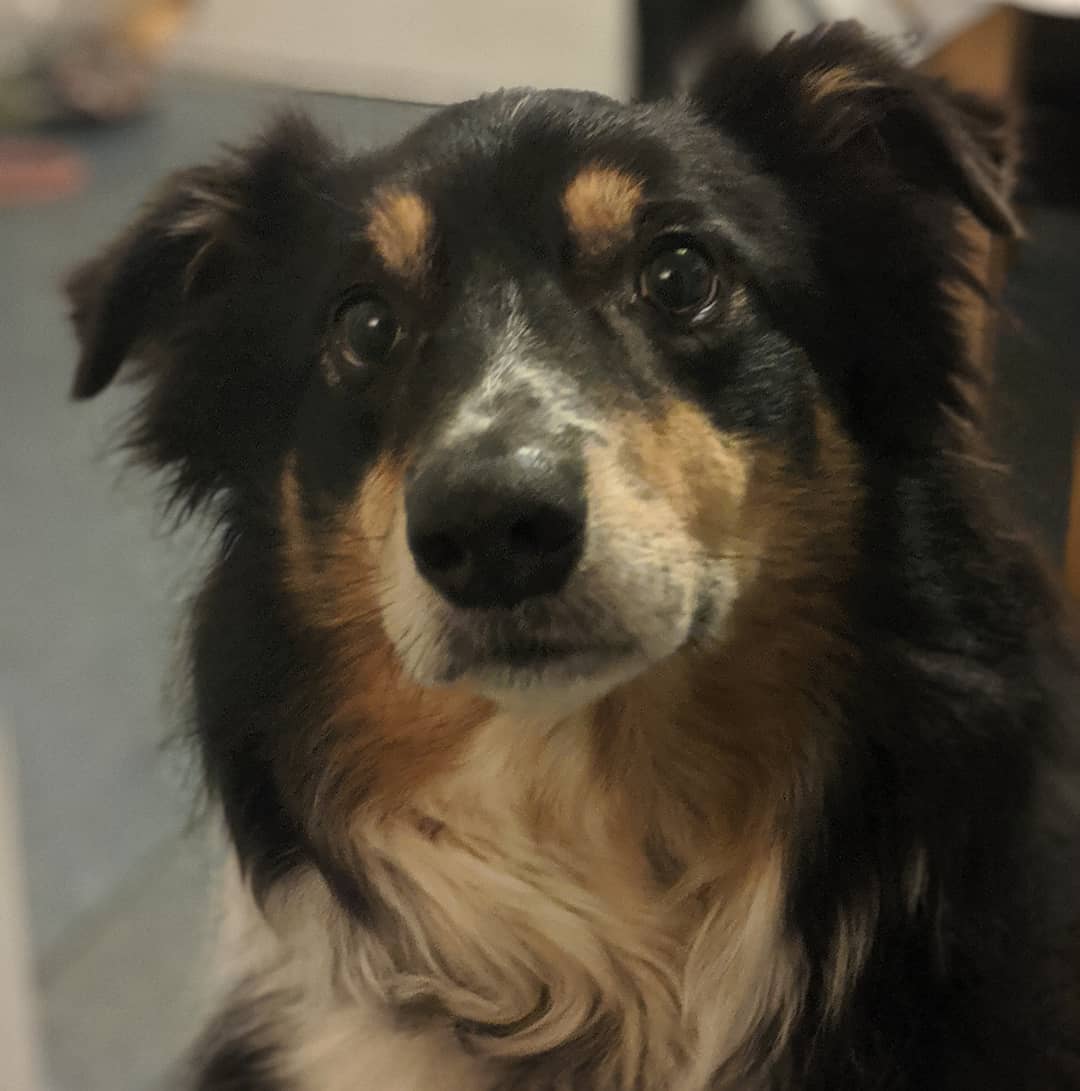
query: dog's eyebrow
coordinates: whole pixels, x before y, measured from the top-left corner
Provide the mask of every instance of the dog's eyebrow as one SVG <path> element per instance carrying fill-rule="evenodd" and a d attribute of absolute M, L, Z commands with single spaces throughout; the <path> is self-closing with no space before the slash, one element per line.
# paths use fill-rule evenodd
<path fill-rule="evenodd" d="M 368 220 L 365 235 L 389 271 L 405 280 L 420 281 L 426 271 L 432 250 L 434 231 L 434 218 L 429 204 L 415 191 L 395 186 L 387 186 L 376 190 L 369 204 Z"/>
<path fill-rule="evenodd" d="M 641 179 L 624 170 L 595 161 L 581 169 L 569 183 L 563 192 L 561 204 L 570 231 L 580 252 L 588 258 L 600 258 L 631 236 L 636 213 L 644 198 L 644 185 Z"/>

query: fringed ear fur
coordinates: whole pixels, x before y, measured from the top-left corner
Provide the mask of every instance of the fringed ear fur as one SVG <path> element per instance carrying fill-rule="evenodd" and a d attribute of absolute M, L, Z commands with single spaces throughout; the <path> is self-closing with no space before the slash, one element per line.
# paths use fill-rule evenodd
<path fill-rule="evenodd" d="M 293 211 L 289 200 L 307 176 L 316 174 L 335 153 L 309 120 L 299 115 L 283 115 L 250 147 L 232 152 L 219 163 L 182 171 L 170 177 L 132 225 L 99 256 L 72 270 L 64 284 L 81 350 L 71 393 L 77 400 L 95 396 L 112 381 L 126 359 L 169 335 L 189 305 L 213 291 L 242 259 L 243 248 L 285 226 Z"/>
<path fill-rule="evenodd" d="M 308 120 L 291 114 L 278 120 L 250 147 L 232 151 L 218 163 L 183 171 L 170 178 L 129 228 L 100 255 L 75 269 L 65 282 L 81 351 L 71 392 L 76 399 L 92 398 L 111 383 L 127 360 L 136 361 L 144 395 L 128 433 L 128 444 L 147 464 L 170 472 L 173 503 L 188 511 L 220 491 L 250 485 L 263 471 L 295 407 L 295 393 L 317 337 L 310 329 L 327 273 L 329 248 L 342 233 L 329 229 L 339 211 L 324 190 L 338 155 Z"/>
<path fill-rule="evenodd" d="M 804 37 L 788 37 L 769 53 L 748 62 L 756 75 L 741 74 L 751 86 L 741 95 L 744 114 L 757 107 L 759 124 L 778 124 L 776 99 L 769 100 L 770 91 L 778 93 L 801 131 L 821 149 L 885 169 L 898 180 L 929 193 L 946 194 L 996 233 L 1017 237 L 1023 230 L 1010 202 L 1018 154 L 1009 117 L 1000 106 L 949 88 L 945 83 L 907 66 L 887 47 L 869 37 L 856 22 L 833 24 Z M 716 66 L 695 92 L 723 116 L 730 116 L 740 108 L 722 103 L 716 89 L 730 87 L 735 77 Z"/>
<path fill-rule="evenodd" d="M 1011 202 L 1016 152 L 1007 115 L 997 106 L 954 90 L 908 65 L 853 23 L 842 23 L 784 41 L 767 53 L 746 50 L 715 65 L 694 94 L 706 119 L 745 146 L 763 172 L 779 181 L 810 229 L 819 293 L 799 312 L 777 316 L 812 357 L 842 402 L 845 424 L 862 440 L 880 451 L 923 452 L 940 446 L 946 419 L 977 423 L 976 396 L 983 377 L 969 362 L 957 312 L 957 288 L 979 286 L 968 261 L 971 236 L 961 229 L 961 209 L 1001 236 L 1020 236 L 1023 229 Z"/>

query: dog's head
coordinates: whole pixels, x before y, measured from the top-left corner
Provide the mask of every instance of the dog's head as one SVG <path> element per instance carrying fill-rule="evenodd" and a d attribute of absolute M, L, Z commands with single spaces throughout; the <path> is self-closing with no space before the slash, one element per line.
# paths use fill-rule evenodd
<path fill-rule="evenodd" d="M 591 94 L 506 92 L 447 108 L 390 149 L 354 158 L 329 145 L 305 120 L 287 119 L 227 161 L 176 175 L 126 234 L 70 280 L 82 352 L 74 394 L 94 396 L 132 356 L 148 389 L 134 440 L 149 461 L 169 470 L 183 504 L 221 498 L 235 533 L 266 536 L 300 616 L 340 637 L 349 663 L 387 656 L 419 687 L 450 684 L 500 699 L 525 693 L 598 694 L 686 647 L 727 640 L 747 610 L 781 628 L 843 575 L 836 570 L 855 533 L 862 466 L 868 457 L 902 458 L 938 441 L 943 423 L 963 408 L 950 283 L 960 272 L 956 211 L 963 205 L 993 229 L 1011 231 L 1004 147 L 993 116 L 912 72 L 847 26 L 729 61 L 689 104 L 622 105 Z"/>

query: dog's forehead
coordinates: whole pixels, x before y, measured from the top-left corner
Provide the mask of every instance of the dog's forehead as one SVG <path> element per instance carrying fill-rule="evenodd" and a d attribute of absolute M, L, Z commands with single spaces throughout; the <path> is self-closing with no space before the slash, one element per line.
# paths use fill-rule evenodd
<path fill-rule="evenodd" d="M 405 137 L 395 149 L 402 158 L 451 174 L 458 170 L 487 166 L 510 168 L 533 162 L 553 170 L 589 151 L 616 157 L 632 157 L 663 141 L 663 128 L 652 121 L 651 108 L 624 104 L 591 92 L 522 90 L 500 92 L 440 109 Z"/>
<path fill-rule="evenodd" d="M 503 242 L 513 234 L 550 228 L 554 212 L 588 252 L 598 250 L 625 229 L 653 183 L 670 177 L 679 158 L 672 131 L 643 108 L 623 105 L 595 94 L 568 92 L 504 92 L 443 109 L 378 158 L 376 170 L 365 169 L 359 202 L 370 226 L 368 236 L 395 273 L 419 268 L 427 248 L 454 235 L 480 242 L 487 227 Z M 693 123 L 686 117 L 679 126 L 685 131 Z"/>
<path fill-rule="evenodd" d="M 678 208 L 684 224 L 706 221 L 724 233 L 746 264 L 786 276 L 804 264 L 798 230 L 778 181 L 760 173 L 747 150 L 684 103 L 625 104 L 588 92 L 502 92 L 439 110 L 397 144 L 374 157 L 355 160 L 356 177 L 346 201 L 364 220 L 363 235 L 393 275 L 418 282 L 433 270 L 435 256 L 453 263 L 493 257 L 496 264 L 558 264 L 569 254 L 583 262 L 602 261 L 633 238 L 636 226 L 649 210 Z M 449 273 L 451 282 L 460 283 L 460 268 Z M 781 254 L 783 269 L 770 268 Z"/>

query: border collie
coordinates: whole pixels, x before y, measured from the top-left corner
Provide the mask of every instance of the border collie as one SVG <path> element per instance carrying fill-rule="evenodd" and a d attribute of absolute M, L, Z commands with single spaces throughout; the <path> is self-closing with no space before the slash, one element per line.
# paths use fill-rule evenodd
<path fill-rule="evenodd" d="M 968 215 L 1000 234 L 1016 234 L 1007 130 L 995 109 L 928 80 L 848 23 L 723 60 L 686 101 L 627 105 L 589 93 L 504 91 L 441 110 L 392 147 L 355 156 L 331 144 L 302 116 L 284 116 L 249 147 L 173 176 L 124 235 L 68 281 L 81 348 L 74 396 L 96 396 L 127 360 L 146 393 L 128 435 L 139 458 L 163 472 L 176 510 L 212 509 L 222 525 L 220 550 L 193 609 L 193 716 L 203 769 L 230 836 L 229 990 L 197 1051 L 191 1082 L 200 1091 L 1047 1091 L 1080 1088 L 1080 869 L 1074 749 L 1076 676 L 1061 596 L 998 506 L 980 418 L 982 378 L 966 356 L 957 300 L 972 287 L 963 245 Z"/>

